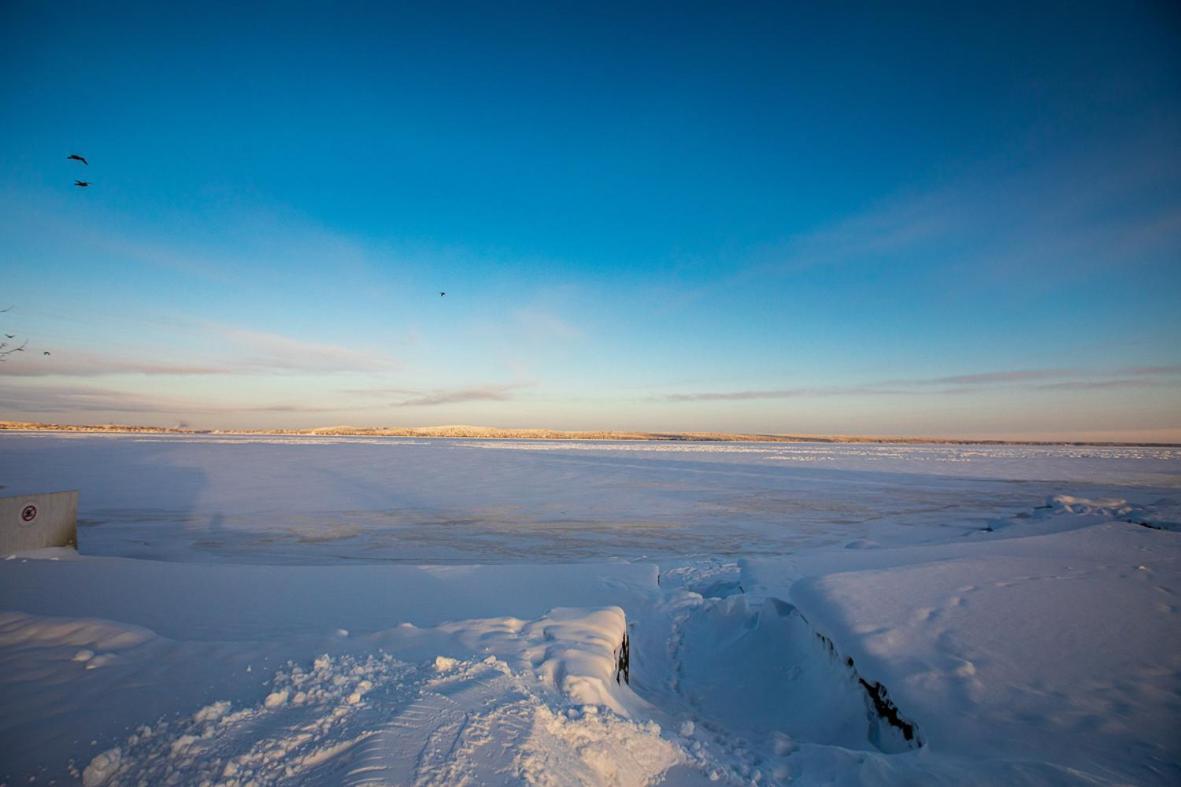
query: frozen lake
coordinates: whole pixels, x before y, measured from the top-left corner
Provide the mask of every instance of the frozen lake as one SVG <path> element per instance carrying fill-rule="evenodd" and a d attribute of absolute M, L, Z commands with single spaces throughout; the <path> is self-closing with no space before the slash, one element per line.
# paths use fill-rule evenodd
<path fill-rule="evenodd" d="M 82 553 L 184 561 L 298 563 L 349 561 L 457 562 L 568 561 L 608 558 L 776 555 L 811 546 L 869 538 L 882 544 L 940 540 L 1034 507 L 1050 495 L 1117 496 L 1139 504 L 1174 495 L 1181 484 L 1181 448 L 1038 446 L 556 442 L 284 437 L 0 434 L 0 495 L 63 489 L 81 490 L 79 546 Z"/>
<path fill-rule="evenodd" d="M 79 489 L 79 548 L 13 554 L 0 561 L 0 761 L 0 783 L 119 784 L 555 784 L 606 785 L 1178 783 L 1181 768 L 1181 448 L 1159 447 L 553 442 L 284 437 L 90 435 L 0 433 L 0 495 Z"/>

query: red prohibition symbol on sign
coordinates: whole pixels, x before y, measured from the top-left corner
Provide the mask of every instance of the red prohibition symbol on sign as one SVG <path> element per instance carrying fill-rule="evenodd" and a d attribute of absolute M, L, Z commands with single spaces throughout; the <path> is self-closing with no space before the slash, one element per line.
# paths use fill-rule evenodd
<path fill-rule="evenodd" d="M 24 507 L 21 513 L 21 517 L 24 522 L 32 522 L 36 517 L 38 512 L 36 505 L 29 504 Z"/>

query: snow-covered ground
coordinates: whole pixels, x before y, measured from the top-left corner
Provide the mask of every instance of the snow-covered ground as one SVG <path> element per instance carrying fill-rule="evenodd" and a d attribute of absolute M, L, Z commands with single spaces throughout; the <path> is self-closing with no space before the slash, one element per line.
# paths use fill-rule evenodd
<path fill-rule="evenodd" d="M 303 784 L 1107 783 L 1166 784 L 1181 780 L 1181 448 L 634 443 L 0 434 L 0 494 L 80 489 L 79 550 L 48 550 L 0 560 L 0 782 L 115 784 Z"/>

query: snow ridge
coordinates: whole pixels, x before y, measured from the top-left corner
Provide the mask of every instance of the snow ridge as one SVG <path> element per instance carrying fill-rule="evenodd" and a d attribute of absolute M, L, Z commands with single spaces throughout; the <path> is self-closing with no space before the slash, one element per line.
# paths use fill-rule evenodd
<path fill-rule="evenodd" d="M 128 784 L 206 784 L 233 787 L 250 784 L 392 784 L 447 785 L 473 782 L 642 786 L 650 783 L 685 758 L 680 747 L 666 739 L 655 721 L 630 718 L 644 703 L 614 677 L 627 624 L 620 608 L 592 610 L 559 609 L 534 622 L 505 618 L 446 623 L 437 630 L 478 645 L 483 654 L 461 659 L 444 655 L 413 665 L 382 651 L 365 657 L 320 655 L 309 667 L 291 663 L 274 674 L 260 703 L 236 710 L 228 700 L 211 703 L 182 720 L 141 726 L 123 744 L 96 755 L 80 776 L 85 787 Z"/>

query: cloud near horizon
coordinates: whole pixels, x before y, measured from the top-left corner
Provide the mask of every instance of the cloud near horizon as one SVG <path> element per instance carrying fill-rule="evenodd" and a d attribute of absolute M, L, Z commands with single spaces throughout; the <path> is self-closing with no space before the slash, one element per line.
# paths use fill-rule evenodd
<path fill-rule="evenodd" d="M 292 403 L 279 403 L 255 405 L 220 404 L 166 396 L 149 396 L 115 389 L 72 386 L 28 386 L 20 385 L 0 389 L 0 410 L 18 413 L 33 413 L 100 412 L 160 415 L 223 415 L 241 413 L 330 413 L 367 409 L 350 405 L 332 406 L 321 406 Z"/>
<path fill-rule="evenodd" d="M 511 384 L 472 386 L 453 389 L 441 389 L 426 393 L 395 403 L 396 407 L 424 407 L 480 401 L 508 401 L 515 398 L 514 391 L 528 386 L 523 383 Z"/>
<path fill-rule="evenodd" d="M 135 359 L 113 354 L 89 351 L 73 352 L 69 349 L 55 349 L 51 356 L 43 356 L 38 352 L 9 356 L 0 366 L 0 376 L 23 377 L 90 377 L 122 375 L 179 376 L 230 375 L 257 373 L 297 373 L 390 372 L 402 368 L 397 359 L 372 350 L 360 350 L 336 344 L 303 340 L 280 334 L 206 323 L 202 328 L 210 338 L 225 348 L 223 352 L 209 351 L 194 353 L 198 357 L 188 362 L 181 362 Z M 150 350 L 140 355 L 151 355 Z"/>
<path fill-rule="evenodd" d="M 236 414 L 307 414 L 361 412 L 376 413 L 391 407 L 400 408 L 428 407 L 471 402 L 504 402 L 513 400 L 518 389 L 531 387 L 532 383 L 492 384 L 427 390 L 404 388 L 393 388 L 349 391 L 345 393 L 354 397 L 365 396 L 370 402 L 361 404 L 354 399 L 334 404 L 310 404 L 278 401 L 259 404 L 237 404 L 170 396 L 146 395 L 130 391 L 81 385 L 31 385 L 23 383 L 4 385 L 0 374 L 0 411 L 43 414 L 76 412 L 97 413 L 134 413 L 183 417 L 192 415 L 221 416 Z M 373 395 L 384 396 L 392 393 L 400 393 L 410 397 L 393 403 L 372 401 Z"/>
<path fill-rule="evenodd" d="M 924 393 L 959 394 L 1006 388 L 1055 391 L 1124 388 L 1172 387 L 1181 385 L 1181 380 L 1170 379 L 1181 375 L 1181 365 L 1161 365 L 1157 366 L 1127 367 L 1106 372 L 1075 369 L 1033 369 L 989 372 L 927 378 L 895 379 L 872 384 L 838 386 L 675 393 L 652 397 L 656 401 L 675 403 L 682 402 L 734 401 L 830 396 L 903 396 Z"/>

